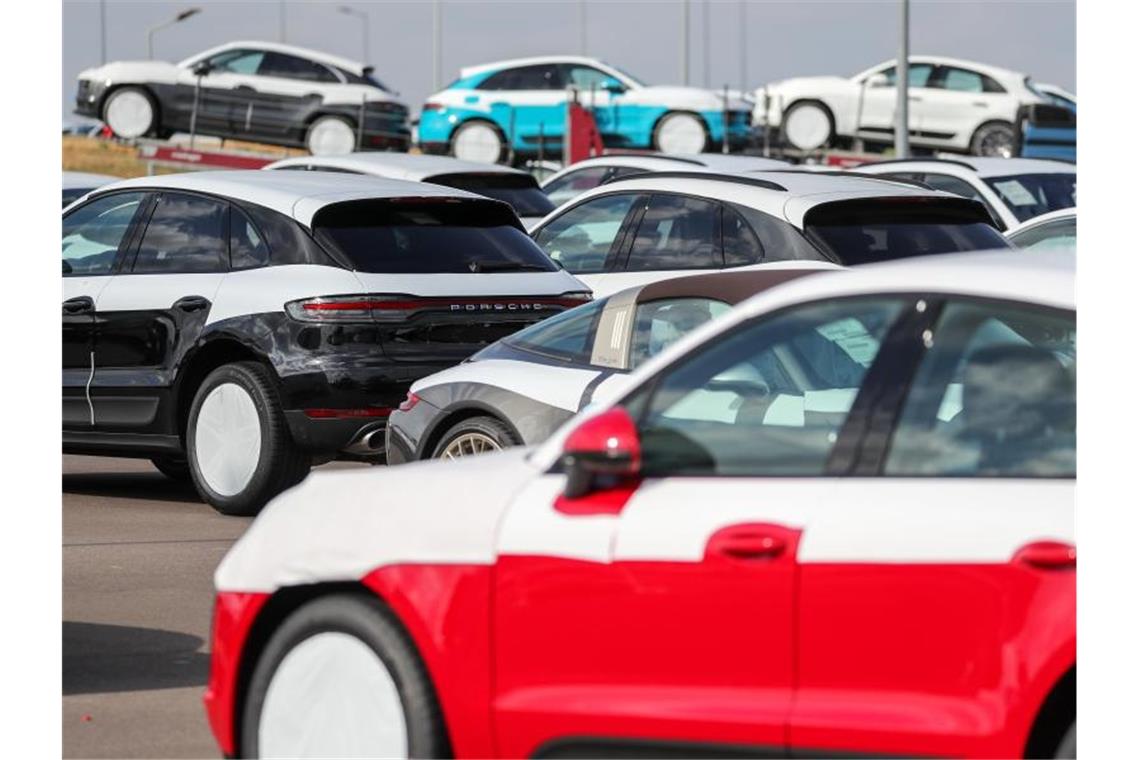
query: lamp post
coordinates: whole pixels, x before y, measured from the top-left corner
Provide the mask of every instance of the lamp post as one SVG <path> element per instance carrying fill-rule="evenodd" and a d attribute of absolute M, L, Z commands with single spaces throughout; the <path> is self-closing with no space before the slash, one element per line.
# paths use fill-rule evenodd
<path fill-rule="evenodd" d="M 340 6 L 337 10 L 341 13 L 352 16 L 356 16 L 362 20 L 361 28 L 362 32 L 363 62 L 366 66 L 371 63 L 370 56 L 369 33 L 369 15 L 364 11 L 347 6 Z"/>
<path fill-rule="evenodd" d="M 153 51 L 153 37 L 156 32 L 167 27 L 180 23 L 201 12 L 201 9 L 196 7 L 187 9 L 177 14 L 174 19 L 157 25 L 148 29 L 147 36 L 147 50 L 148 58 L 153 60 L 154 56 Z"/>
<path fill-rule="evenodd" d="M 896 65 L 896 91 L 897 95 L 895 137 L 895 152 L 897 158 L 908 158 L 910 154 L 909 149 L 909 0 L 901 0 L 901 29 L 899 55 Z"/>
<path fill-rule="evenodd" d="M 682 4 L 681 35 L 681 76 L 683 85 L 689 85 L 689 77 L 690 35 L 689 31 L 690 17 L 690 0 L 683 0 Z"/>

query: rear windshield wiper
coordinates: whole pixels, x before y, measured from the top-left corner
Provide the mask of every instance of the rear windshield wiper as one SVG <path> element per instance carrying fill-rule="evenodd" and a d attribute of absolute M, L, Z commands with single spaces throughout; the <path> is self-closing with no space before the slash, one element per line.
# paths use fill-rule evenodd
<path fill-rule="evenodd" d="M 541 265 L 519 262 L 491 260 L 473 260 L 468 262 L 468 269 L 474 273 L 478 273 L 508 271 L 551 271 L 546 267 Z"/>

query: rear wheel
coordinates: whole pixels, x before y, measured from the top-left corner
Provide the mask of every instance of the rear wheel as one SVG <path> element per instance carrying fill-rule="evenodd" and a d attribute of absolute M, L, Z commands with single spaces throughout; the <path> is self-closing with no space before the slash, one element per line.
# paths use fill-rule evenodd
<path fill-rule="evenodd" d="M 462 160 L 486 163 L 497 163 L 502 159 L 506 146 L 499 132 L 492 124 L 482 121 L 469 121 L 459 126 L 453 135 L 450 144 L 451 155 Z"/>
<path fill-rule="evenodd" d="M 342 155 L 353 152 L 356 146 L 356 132 L 353 126 L 347 119 L 337 116 L 322 116 L 313 122 L 306 135 L 306 147 L 313 156 Z"/>
<path fill-rule="evenodd" d="M 274 383 L 267 370 L 256 362 L 241 362 L 223 366 L 213 371 L 197 390 L 187 424 L 187 450 L 192 478 L 201 497 L 221 513 L 232 515 L 254 515 L 274 496 L 303 479 L 310 468 L 310 459 L 294 446 L 278 399 Z"/>
<path fill-rule="evenodd" d="M 151 459 L 152 464 L 164 475 L 173 480 L 181 482 L 187 482 L 191 480 L 191 474 L 189 464 L 186 458 L 180 457 L 155 457 Z"/>
<path fill-rule="evenodd" d="M 454 459 L 497 451 L 521 444 L 514 433 L 502 422 L 490 416 L 478 416 L 463 420 L 450 428 L 436 446 L 432 456 L 437 459 Z"/>
<path fill-rule="evenodd" d="M 240 744 L 240 757 L 373 757 L 380 758 L 441 757 L 447 754 L 448 744 L 434 690 L 413 645 L 393 615 L 373 601 L 360 597 L 340 595 L 317 599 L 294 612 L 271 637 L 255 668 L 244 707 Z"/>
<path fill-rule="evenodd" d="M 702 120 L 697 115 L 686 113 L 669 113 L 660 120 L 654 130 L 653 139 L 654 148 L 661 153 L 675 155 L 698 154 L 704 152 L 708 145 L 708 135 Z"/>
<path fill-rule="evenodd" d="M 831 115 L 822 104 L 815 102 L 800 102 L 793 105 L 784 116 L 781 129 L 785 140 L 795 148 L 806 151 L 827 147 L 833 135 L 834 127 Z"/>
<path fill-rule="evenodd" d="M 978 156 L 983 156 L 1009 158 L 1015 156 L 1016 136 L 1013 125 L 1003 122 L 989 122 L 978 128 L 971 141 L 970 148 L 970 154 Z"/>
<path fill-rule="evenodd" d="M 129 139 L 141 137 L 152 133 L 157 127 L 157 117 L 158 109 L 154 100 L 146 90 L 138 87 L 128 86 L 113 91 L 104 102 L 102 116 L 104 121 L 116 136 Z"/>

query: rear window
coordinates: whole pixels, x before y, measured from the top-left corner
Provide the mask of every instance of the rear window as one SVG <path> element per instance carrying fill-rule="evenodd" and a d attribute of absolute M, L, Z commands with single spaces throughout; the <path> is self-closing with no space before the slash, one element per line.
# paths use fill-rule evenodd
<path fill-rule="evenodd" d="M 529 271 L 556 271 L 557 267 L 525 233 L 511 210 L 499 202 L 471 200 L 396 199 L 355 201 L 331 205 L 317 213 L 313 221 L 314 234 L 321 243 L 336 250 L 358 271 L 372 273 L 483 273 Z"/>
<path fill-rule="evenodd" d="M 994 227 L 988 213 L 981 204 L 965 199 L 890 198 L 835 202 L 812 208 L 805 217 L 805 231 L 810 239 L 845 266 L 936 254 L 1010 247 L 1007 241 Z"/>
<path fill-rule="evenodd" d="M 1046 173 L 1044 174 L 1026 174 L 987 178 L 986 182 L 1001 198 L 1006 205 L 1020 221 L 1025 221 L 1048 212 L 1076 206 L 1076 173 Z"/>
<path fill-rule="evenodd" d="M 508 203 L 519 216 L 545 216 L 554 209 L 554 204 L 540 188 L 535 178 L 529 175 L 504 173 L 458 173 L 432 176 L 426 180 L 432 183 L 467 191 Z"/>

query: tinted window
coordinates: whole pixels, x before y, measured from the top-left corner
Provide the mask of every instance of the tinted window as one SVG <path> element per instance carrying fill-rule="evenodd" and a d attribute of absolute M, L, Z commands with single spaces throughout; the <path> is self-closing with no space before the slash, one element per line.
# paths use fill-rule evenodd
<path fill-rule="evenodd" d="M 598 166 L 581 169 L 571 172 L 544 187 L 543 191 L 555 206 L 559 206 L 580 194 L 597 186 L 607 177 L 608 167 Z"/>
<path fill-rule="evenodd" d="M 563 89 L 563 83 L 559 64 L 541 64 L 543 65 L 526 66 L 503 70 L 492 75 L 476 88 L 482 90 L 544 90 Z"/>
<path fill-rule="evenodd" d="M 635 368 L 648 359 L 662 351 L 687 333 L 730 310 L 731 305 L 709 298 L 687 298 L 665 299 L 643 303 L 637 306 L 633 333 L 630 350 L 630 367 Z"/>
<path fill-rule="evenodd" d="M 261 65 L 262 61 L 266 54 L 264 51 L 246 50 L 231 50 L 215 55 L 209 59 L 209 63 L 215 70 L 248 75 L 257 74 Z"/>
<path fill-rule="evenodd" d="M 724 259 L 724 263 L 726 267 L 740 266 L 761 263 L 764 258 L 764 250 L 759 239 L 749 223 L 738 213 L 731 208 L 725 206 L 722 220 Z"/>
<path fill-rule="evenodd" d="M 88 193 L 98 188 L 96 187 L 88 187 L 84 188 L 68 188 L 62 190 L 62 204 L 61 208 L 65 208 L 69 205 Z"/>
<path fill-rule="evenodd" d="M 908 87 L 926 87 L 933 71 L 933 66 L 929 64 L 911 64 L 908 68 Z M 887 84 L 890 86 L 895 86 L 897 74 L 895 67 L 892 66 L 882 72 L 887 78 Z"/>
<path fill-rule="evenodd" d="M 1045 250 L 1056 248 L 1075 248 L 1077 236 L 1077 227 L 1075 218 L 1059 219 L 1050 222 L 1042 223 L 1021 231 L 1010 236 L 1010 242 L 1017 247 L 1026 249 Z"/>
<path fill-rule="evenodd" d="M 560 263 L 573 274 L 603 272 L 607 257 L 627 214 L 639 196 L 635 194 L 617 194 L 594 198 L 566 211 L 554 219 L 537 233 L 536 241 L 551 258 Z"/>
<path fill-rule="evenodd" d="M 148 223 L 132 269 L 132 273 L 188 273 L 225 271 L 228 232 L 225 226 L 227 206 L 223 203 L 200 197 L 168 193 L 160 196 Z"/>
<path fill-rule="evenodd" d="M 231 207 L 229 216 L 230 248 L 230 267 L 235 270 L 253 268 L 267 265 L 269 261 L 269 251 L 257 227 L 238 209 Z"/>
<path fill-rule="evenodd" d="M 548 357 L 579 364 L 588 364 L 591 356 L 594 336 L 599 318 L 607 300 L 602 299 L 555 315 L 503 339 L 505 344 Z"/>
<path fill-rule="evenodd" d="M 765 261 L 794 260 L 826 260 L 825 256 L 806 239 L 801 232 L 787 222 L 746 206 L 726 205 L 724 221 L 725 225 L 725 256 L 726 266 L 731 266 L 729 254 L 730 209 L 743 218 L 757 238 Z"/>
<path fill-rule="evenodd" d="M 340 82 L 328 67 L 318 63 L 294 56 L 269 51 L 264 57 L 259 66 L 257 74 L 261 75 L 320 82 Z"/>
<path fill-rule="evenodd" d="M 556 267 L 517 225 L 517 216 L 501 203 L 491 201 L 411 202 L 369 200 L 334 204 L 323 209 L 315 216 L 313 227 L 318 240 L 340 251 L 358 271 L 376 273 L 402 273 L 556 271 Z"/>
<path fill-rule="evenodd" d="M 1051 174 L 1029 174 L 990 178 L 986 178 L 986 183 L 997 193 L 1019 221 L 1024 221 L 1051 211 L 1074 207 L 1076 203 L 1076 173 L 1053 173 Z"/>
<path fill-rule="evenodd" d="M 942 67 L 937 82 L 932 85 L 943 89 L 967 92 L 975 92 L 979 93 L 984 91 L 983 78 L 979 73 L 958 68 L 948 67 Z"/>
<path fill-rule="evenodd" d="M 723 264 L 719 242 L 719 221 L 720 207 L 717 203 L 687 196 L 654 194 L 639 225 L 626 268 L 630 271 L 721 268 Z"/>
<path fill-rule="evenodd" d="M 63 219 L 62 240 L 63 274 L 72 276 L 106 274 L 111 272 L 118 249 L 144 197 L 144 193 L 117 193 L 92 200 L 67 214 Z"/>
<path fill-rule="evenodd" d="M 565 82 L 587 92 L 593 88 L 601 90 L 606 83 L 618 82 L 615 78 L 593 67 L 577 65 L 568 65 L 564 67 Z"/>
<path fill-rule="evenodd" d="M 824 204 L 809 211 L 805 218 L 805 231 L 811 239 L 833 255 L 840 264 L 853 265 L 925 255 L 974 250 L 1009 248 L 1007 241 L 992 225 L 986 210 L 975 203 L 953 199 L 953 203 L 913 202 L 875 202 L 861 201 Z"/>
<path fill-rule="evenodd" d="M 881 342 L 902 307 L 897 299 L 875 298 L 801 306 L 739 329 L 693 354 L 659 377 L 640 421 L 643 463 L 647 475 L 823 475 L 829 455 Z M 630 406 L 639 406 L 636 396 Z"/>
<path fill-rule="evenodd" d="M 554 205 L 539 187 L 536 180 L 528 174 L 498 173 L 459 173 L 429 177 L 425 181 L 471 192 L 508 203 L 519 216 L 544 216 L 554 210 Z"/>
<path fill-rule="evenodd" d="M 983 304 L 951 303 L 942 314 L 910 390 L 892 442 L 885 470 L 887 475 L 908 476 L 1074 477 L 1076 444 L 1076 330 L 1074 316 Z"/>
<path fill-rule="evenodd" d="M 993 211 L 989 203 L 972 184 L 962 179 L 949 175 L 933 173 L 928 173 L 924 175 L 916 175 L 918 179 L 934 189 L 948 192 L 980 202 L 986 207 L 995 223 L 999 223 L 999 218 Z"/>

